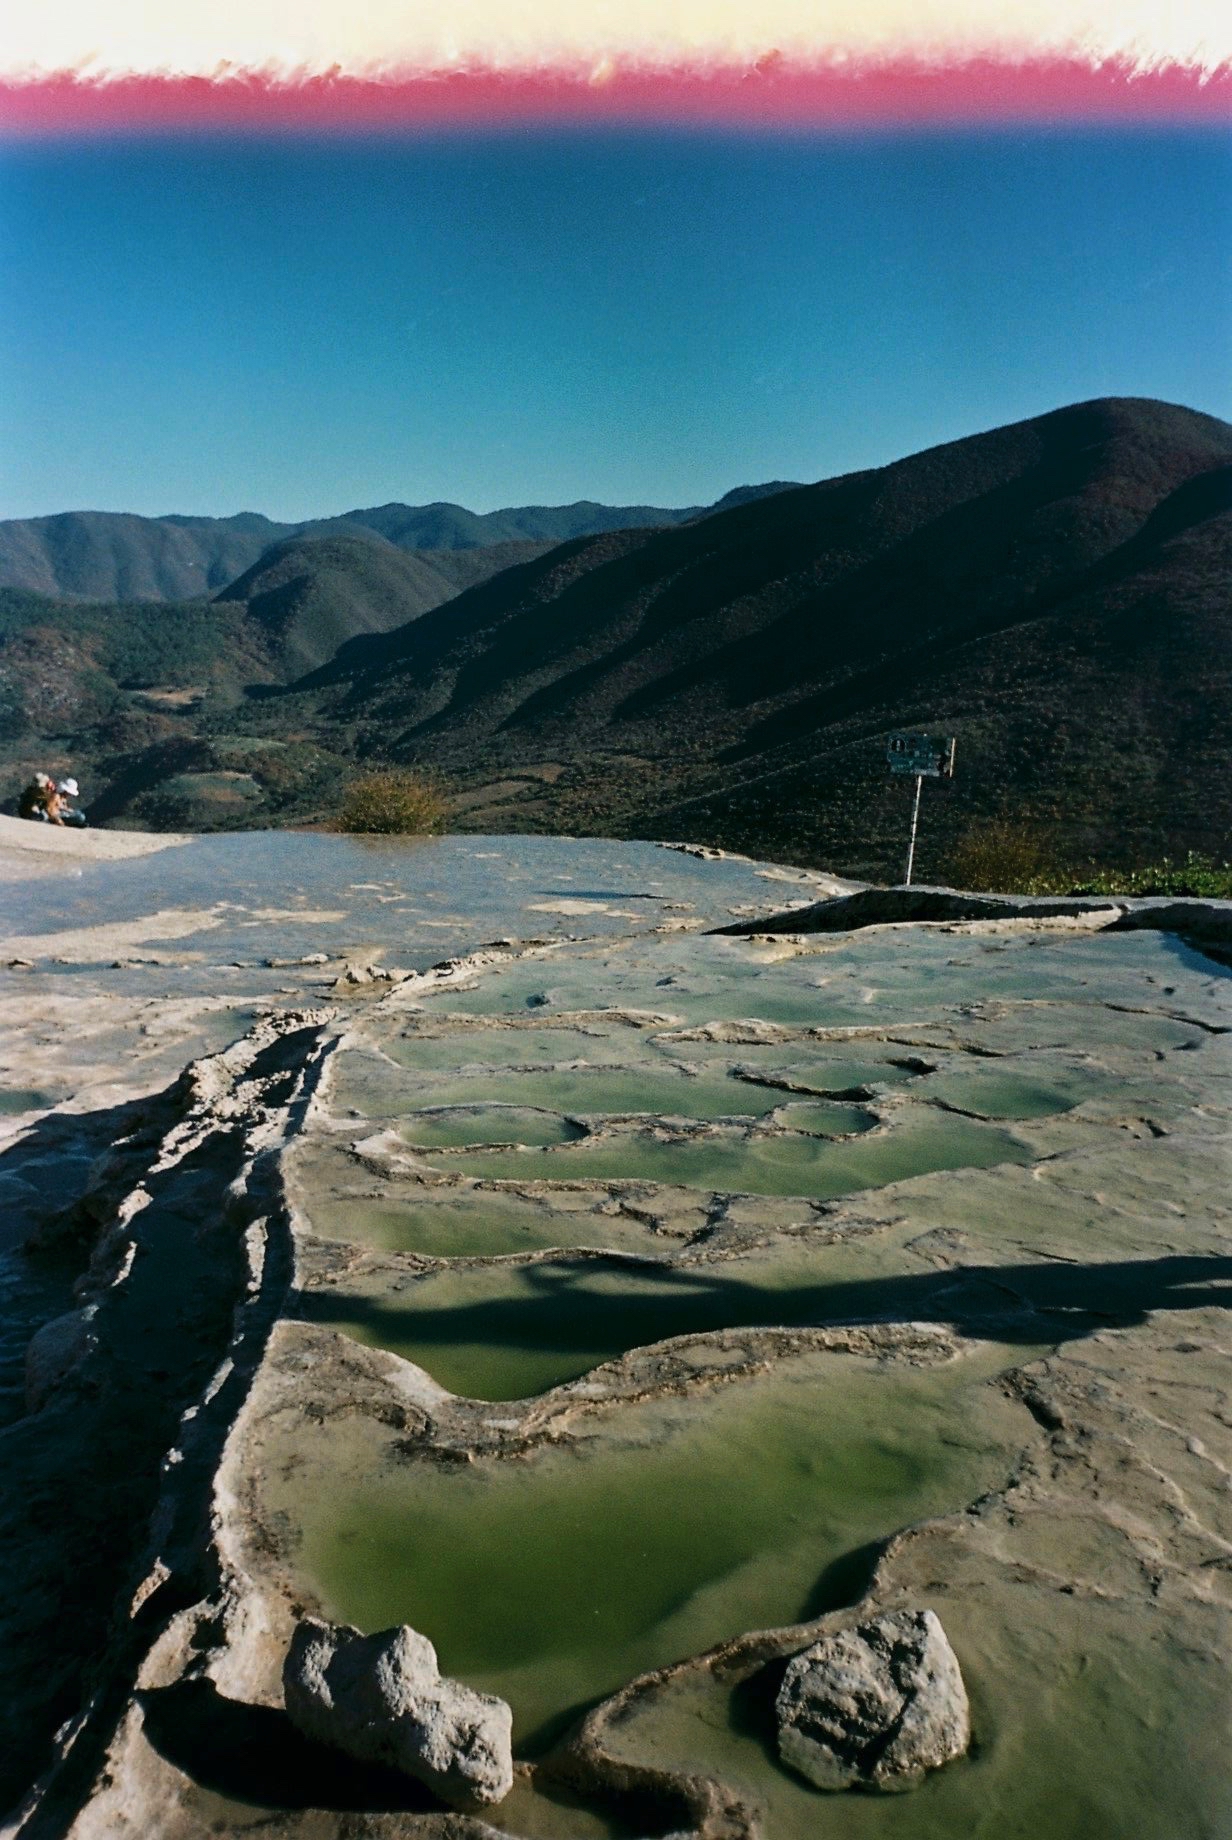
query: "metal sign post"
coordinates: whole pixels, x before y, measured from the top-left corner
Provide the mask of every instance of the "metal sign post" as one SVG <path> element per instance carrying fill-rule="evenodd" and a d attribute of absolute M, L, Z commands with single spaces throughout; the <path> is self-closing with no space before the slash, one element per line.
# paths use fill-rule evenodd
<path fill-rule="evenodd" d="M 887 760 L 891 773 L 914 776 L 916 782 L 913 803 L 904 885 L 911 886 L 923 781 L 925 777 L 953 778 L 956 742 L 954 737 L 942 739 L 918 733 L 898 732 L 888 737 Z"/>
<path fill-rule="evenodd" d="M 904 881 L 904 886 L 910 886 L 912 878 L 914 858 L 923 780 L 923 776 L 916 774 L 915 787 Z"/>

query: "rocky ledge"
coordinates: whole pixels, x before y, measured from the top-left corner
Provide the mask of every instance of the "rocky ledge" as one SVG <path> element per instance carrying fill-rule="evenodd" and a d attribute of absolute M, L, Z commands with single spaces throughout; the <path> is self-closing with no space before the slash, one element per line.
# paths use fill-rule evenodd
<path fill-rule="evenodd" d="M 74 1279 L 31 1346 L 29 1408 L 0 1433 L 13 1493 L 4 1521 L 8 1756 L 30 1761 L 11 1826 L 25 1840 L 193 1839 L 250 1831 L 312 1839 L 693 1834 L 711 1840 L 864 1834 L 862 1789 L 924 1785 L 878 1807 L 890 1834 L 969 1833 L 980 1821 L 1158 1840 L 1220 1830 L 1232 1561 L 1229 1509 L 1229 984 L 1219 965 L 1166 928 L 1041 913 L 975 913 L 948 911 L 839 932 L 756 923 L 752 937 L 708 938 L 672 926 L 500 946 L 404 976 L 342 982 L 361 951 L 283 952 L 234 1041 L 141 1093 L 117 1084 L 139 1008 L 106 1037 L 114 1103 L 17 1129 L 8 1163 L 24 1218 Z M 152 1070 L 201 1033 L 199 995 L 154 1037 Z M 85 1133 L 92 1159 L 53 1197 L 52 1172 Z M 40 993 L 48 1055 L 73 1005 Z"/>

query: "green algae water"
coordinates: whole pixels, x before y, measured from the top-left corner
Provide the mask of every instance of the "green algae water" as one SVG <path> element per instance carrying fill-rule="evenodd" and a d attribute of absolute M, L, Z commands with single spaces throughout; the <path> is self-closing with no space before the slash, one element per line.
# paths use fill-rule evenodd
<path fill-rule="evenodd" d="M 575 1068 L 550 1073 L 528 1072 L 498 1076 L 482 1076 L 421 1089 L 417 1103 L 511 1102 L 559 1110 L 581 1116 L 654 1114 L 658 1116 L 700 1119 L 765 1115 L 783 1100 L 781 1091 L 728 1077 L 676 1075 L 654 1068 Z"/>
<path fill-rule="evenodd" d="M 602 1063 L 621 1058 L 613 1053 L 613 1044 L 607 1033 L 598 1027 L 592 1030 L 524 1026 L 516 1028 L 461 1028 L 445 1036 L 410 1030 L 381 1042 L 383 1054 L 411 1072 L 444 1072 L 452 1075 L 491 1068 L 503 1069 L 540 1065 L 565 1065 L 579 1060 Z M 446 1019 L 434 1013 L 433 1026 L 440 1028 Z"/>
<path fill-rule="evenodd" d="M 805 1246 L 791 1240 L 735 1259 L 670 1265 L 652 1259 L 555 1257 L 538 1261 L 457 1262 L 426 1273 L 384 1278 L 376 1291 L 346 1280 L 301 1295 L 300 1314 L 417 1364 L 453 1394 L 491 1401 L 523 1399 L 576 1378 L 628 1351 L 672 1338 L 739 1327 L 840 1325 L 883 1318 L 944 1320 L 960 1305 L 965 1318 L 982 1306 L 995 1312 L 1002 1301 L 996 1292 L 975 1292 L 944 1275 L 889 1276 L 856 1249 Z"/>
<path fill-rule="evenodd" d="M 0 1116 L 18 1116 L 30 1112 L 46 1110 L 57 1103 L 57 1096 L 35 1089 L 0 1088 Z"/>
<path fill-rule="evenodd" d="M 452 1393 L 491 1401 L 523 1398 L 568 1381 L 629 1350 L 675 1336 L 754 1324 L 813 1325 L 844 1311 L 843 1289 L 822 1281 L 819 1260 L 781 1249 L 772 1255 L 713 1264 L 670 1267 L 650 1262 L 556 1259 L 529 1264 L 461 1265 L 388 1284 L 375 1296 L 339 1283 L 303 1296 L 300 1310 L 310 1320 L 325 1322 L 369 1346 L 381 1347 L 421 1366 Z"/>
<path fill-rule="evenodd" d="M 312 1466 L 271 1471 L 263 1485 L 265 1508 L 302 1529 L 299 1558 L 304 1580 L 331 1615 L 370 1631 L 407 1621 L 435 1641 L 444 1670 L 511 1701 L 518 1745 L 525 1751 L 550 1739 L 575 1710 L 644 1671 L 745 1630 L 798 1620 L 853 1590 L 849 1556 L 898 1526 L 957 1507 L 1003 1480 L 1028 1429 L 1024 1411 L 987 1381 L 1013 1357 L 990 1344 L 961 1359 L 923 1368 L 832 1353 L 794 1357 L 768 1375 L 692 1397 L 625 1405 L 565 1447 L 546 1447 L 517 1462 L 481 1459 L 457 1468 L 382 1457 L 363 1428 L 331 1422 L 322 1427 Z"/>
<path fill-rule="evenodd" d="M 399 1129 L 412 1148 L 455 1148 L 506 1145 L 540 1148 L 584 1140 L 588 1133 L 564 1114 L 498 1103 L 448 1106 L 411 1112 Z M 856 1135 L 876 1127 L 877 1115 L 859 1106 L 824 1100 L 783 1105 L 784 1094 L 767 1094 L 766 1114 L 773 1113 L 775 1122 L 804 1135 L 834 1138 Z M 606 1114 L 592 1114 L 579 1104 L 572 1115 L 601 1122 Z M 664 1113 L 665 1118 L 689 1119 L 683 1103 L 675 1110 Z M 730 1105 L 719 1117 L 736 1120 L 739 1116 Z M 617 1117 L 638 1116 L 637 1109 L 631 1106 Z M 582 1089 L 575 1095 L 584 1101 L 596 1097 Z M 567 1090 L 556 1096 L 568 1099 Z M 683 1101 L 691 1095 L 676 1094 Z"/>
<path fill-rule="evenodd" d="M 860 1106 L 825 1100 L 791 1100 L 775 1108 L 774 1122 L 791 1131 L 828 1138 L 858 1135 L 877 1126 L 878 1120 L 875 1114 Z"/>
<path fill-rule="evenodd" d="M 959 1110 L 994 1119 L 1027 1120 L 1067 1111 L 1088 1100 L 1107 1093 L 1116 1084 L 1109 1077 L 1086 1071 L 1065 1071 L 1053 1077 L 1040 1077 L 1015 1069 L 990 1071 L 946 1070 L 931 1077 L 923 1089 L 926 1096 L 938 1098 Z"/>
<path fill-rule="evenodd" d="M 308 1202 L 314 1234 L 390 1252 L 412 1252 L 439 1258 L 499 1257 L 568 1246 L 638 1252 L 646 1250 L 646 1228 L 623 1217 L 586 1212 L 576 1217 L 548 1210 L 514 1196 L 484 1191 L 455 1199 L 449 1191 L 430 1191 L 413 1199 L 314 1197 Z"/>
<path fill-rule="evenodd" d="M 750 1135 L 716 1129 L 707 1134 L 667 1136 L 646 1131 L 616 1131 L 550 1150 L 503 1150 L 464 1152 L 438 1165 L 480 1178 L 528 1181 L 645 1180 L 718 1192 L 830 1199 L 935 1171 L 1031 1160 L 1031 1151 L 1006 1131 L 957 1116 L 927 1115 L 846 1141 L 830 1141 L 801 1133 Z"/>
<path fill-rule="evenodd" d="M 399 1117 L 429 1107 L 489 1104 L 553 1110 L 583 1116 L 646 1114 L 697 1119 L 766 1115 L 783 1101 L 781 1090 L 723 1074 L 675 1072 L 649 1059 L 631 1064 L 489 1069 L 481 1065 L 447 1079 L 424 1069 L 418 1078 L 377 1059 L 352 1053 L 340 1057 L 330 1090 L 334 1107 L 378 1118 Z M 591 1059 L 598 1062 L 615 1060 L 623 1044 L 608 1037 L 591 1042 Z M 514 1038 L 528 1031 L 506 1031 L 506 1039 Z"/>
<path fill-rule="evenodd" d="M 1144 1840 L 1214 1840 L 1232 1830 L 1232 1790 L 1226 1768 L 1226 1692 L 1211 1659 L 1169 1638 L 1167 1612 L 1056 1594 L 1043 1615 L 1007 1582 L 989 1591 L 939 1597 L 934 1604 L 958 1655 L 970 1701 L 974 1740 L 971 1754 L 938 1770 L 908 1795 L 821 1794 L 779 1761 L 770 1722 L 747 1686 L 736 1690 L 700 1673 L 679 1677 L 640 1701 L 604 1737 L 618 1759 L 715 1776 L 758 1808 L 767 1840 L 772 1840 L 946 1840 Z"/>
<path fill-rule="evenodd" d="M 479 1105 L 413 1113 L 402 1133 L 412 1145 L 428 1148 L 445 1148 L 492 1144 L 496 1145 L 519 1144 L 531 1147 L 555 1146 L 584 1138 L 583 1129 L 556 1113 L 503 1105 Z"/>

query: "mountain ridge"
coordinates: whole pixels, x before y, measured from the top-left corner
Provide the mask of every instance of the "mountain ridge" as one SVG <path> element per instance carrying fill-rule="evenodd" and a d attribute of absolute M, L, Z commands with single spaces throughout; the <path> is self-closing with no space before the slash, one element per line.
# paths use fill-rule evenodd
<path fill-rule="evenodd" d="M 1128 864 L 1191 848 L 1232 855 L 1232 426 L 1193 410 L 1148 399 L 1101 398 L 934 447 L 874 469 L 737 500 L 689 522 L 461 550 L 404 551 L 374 529 L 336 525 L 283 539 L 211 601 L 102 607 L 0 593 L 0 699 L 26 726 L 2 757 L 8 790 L 28 766 L 72 762 L 99 788 L 92 819 L 182 828 L 321 820 L 337 808 L 342 781 L 358 766 L 402 762 L 434 771 L 449 791 L 455 827 L 680 837 L 879 878 L 899 870 L 909 788 L 886 772 L 885 737 L 896 728 L 922 728 L 958 736 L 958 777 L 927 792 L 919 874 L 945 874 L 946 851 L 980 820 L 1007 819 L 1069 859 Z"/>
<path fill-rule="evenodd" d="M 253 566 L 270 546 L 296 537 L 370 531 L 405 550 L 462 551 L 521 541 L 554 543 L 601 530 L 683 522 L 706 516 L 738 495 L 759 496 L 783 489 L 783 481 L 735 488 L 713 507 L 609 506 L 585 499 L 563 506 L 524 506 L 477 514 L 445 500 L 414 507 L 395 502 L 297 522 L 279 522 L 249 510 L 220 518 L 171 513 L 153 519 L 126 512 L 68 511 L 27 519 L 0 520 L 0 586 L 61 598 L 109 601 L 176 600 L 216 595 Z"/>
<path fill-rule="evenodd" d="M 1172 830 L 1207 846 L 1232 829 L 1219 748 L 1232 739 L 1232 622 L 1227 609 L 1232 505 L 1232 426 L 1174 404 L 1099 398 L 871 469 L 734 508 L 697 525 L 580 539 L 474 589 L 409 627 L 356 640 L 297 688 L 325 729 L 350 728 L 357 753 L 376 751 L 498 781 L 547 761 L 568 766 L 547 793 L 537 784 L 500 811 L 500 823 L 663 831 L 693 814 L 702 834 L 740 848 L 812 839 L 820 859 L 852 868 L 864 832 L 874 860 L 885 860 L 897 805 L 881 749 L 851 761 L 852 732 L 946 723 L 960 733 L 964 772 L 945 796 L 951 819 L 998 812 L 1014 787 L 1041 823 L 1068 822 L 1076 845 L 1120 799 L 1108 778 L 1121 721 L 1136 752 L 1124 770 L 1136 789 L 1120 803 L 1126 841 L 1166 848 Z M 749 785 L 774 781 L 794 815 L 774 811 Z M 1013 766 L 994 758 L 999 726 Z M 825 820 L 802 809 L 806 785 Z"/>

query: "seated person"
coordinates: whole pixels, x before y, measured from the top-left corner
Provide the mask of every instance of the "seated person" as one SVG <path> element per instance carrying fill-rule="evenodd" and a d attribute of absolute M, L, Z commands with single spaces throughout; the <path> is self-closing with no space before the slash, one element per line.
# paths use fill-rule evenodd
<path fill-rule="evenodd" d="M 79 786 L 75 777 L 69 777 L 59 783 L 55 790 L 58 804 L 58 820 L 62 825 L 80 828 L 85 827 L 87 822 L 84 812 L 67 803 L 67 799 L 75 799 L 79 797 Z"/>
<path fill-rule="evenodd" d="M 55 792 L 55 783 L 47 773 L 37 772 L 21 794 L 18 811 L 21 818 L 39 822 L 53 822 L 48 801 Z"/>

